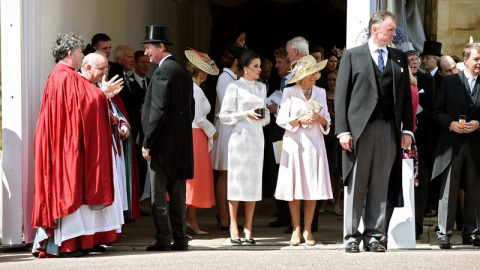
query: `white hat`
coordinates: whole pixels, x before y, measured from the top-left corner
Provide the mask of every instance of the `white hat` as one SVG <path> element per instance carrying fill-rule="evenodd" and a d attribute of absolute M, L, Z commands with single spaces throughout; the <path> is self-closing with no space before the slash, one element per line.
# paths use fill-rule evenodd
<path fill-rule="evenodd" d="M 292 72 L 295 72 L 295 75 L 287 82 L 288 84 L 293 83 L 302 79 L 314 73 L 318 72 L 323 69 L 326 65 L 328 61 L 327 59 L 317 63 L 314 57 L 310 55 L 307 55 L 296 61 L 292 62 L 292 65 L 296 63 L 295 67 L 292 70 Z"/>
<path fill-rule="evenodd" d="M 194 65 L 201 70 L 211 75 L 217 75 L 219 74 L 219 70 L 214 61 L 206 54 L 197 51 L 191 48 L 188 48 L 191 50 L 185 50 L 185 54 L 188 60 Z"/>

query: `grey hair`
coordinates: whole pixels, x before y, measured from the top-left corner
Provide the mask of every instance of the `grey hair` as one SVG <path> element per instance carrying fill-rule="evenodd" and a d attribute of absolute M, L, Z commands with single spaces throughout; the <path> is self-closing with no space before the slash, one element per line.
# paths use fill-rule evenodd
<path fill-rule="evenodd" d="M 118 45 L 113 52 L 113 56 L 115 60 L 118 58 L 122 59 L 124 57 L 125 51 L 130 50 L 134 51 L 132 50 L 134 49 L 127 45 Z"/>
<path fill-rule="evenodd" d="M 86 68 L 86 66 L 91 65 L 89 66 L 94 66 L 96 63 L 101 57 L 106 58 L 106 55 L 102 52 L 93 52 L 84 57 L 83 62 L 82 60 L 81 72 L 84 73 Z"/>
<path fill-rule="evenodd" d="M 290 43 L 290 47 L 293 49 L 297 49 L 302 56 L 305 56 L 309 54 L 309 44 L 308 42 L 305 38 L 301 36 L 297 36 L 289 40 L 287 43 Z"/>
<path fill-rule="evenodd" d="M 478 51 L 479 53 L 480 51 L 480 43 L 476 42 L 472 42 L 474 43 L 467 43 L 464 48 L 463 53 L 463 57 L 468 59 L 470 56 L 472 48 L 473 49 Z"/>
<path fill-rule="evenodd" d="M 54 57 L 56 63 L 68 56 L 68 52 L 70 51 L 73 53 L 74 50 L 79 47 L 83 49 L 85 46 L 83 39 L 83 37 L 77 35 L 72 32 L 62 33 L 58 34 L 54 41 L 52 48 L 52 53 Z"/>
<path fill-rule="evenodd" d="M 385 10 L 377 10 L 372 16 L 369 21 L 369 31 L 371 34 L 371 30 L 373 26 L 377 26 L 383 23 L 384 20 L 388 17 L 392 18 L 396 23 L 396 17 L 392 12 Z"/>

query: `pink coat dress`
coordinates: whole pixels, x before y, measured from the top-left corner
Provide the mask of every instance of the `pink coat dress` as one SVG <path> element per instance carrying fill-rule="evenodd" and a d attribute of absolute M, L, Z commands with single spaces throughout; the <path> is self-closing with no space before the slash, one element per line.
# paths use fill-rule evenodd
<path fill-rule="evenodd" d="M 300 126 L 293 127 L 288 123 L 298 118 L 298 113 L 306 106 L 307 100 L 303 94 L 301 86 L 295 84 L 295 86 L 284 89 L 282 102 L 277 119 L 277 124 L 286 130 L 283 139 L 283 149 L 282 149 L 275 199 L 288 201 L 297 200 L 324 200 L 333 198 L 330 180 L 328 162 L 323 135 L 329 133 L 330 117 L 327 107 L 325 89 L 313 86 L 311 98 L 324 108 L 320 111 L 320 115 L 326 119 L 329 124 L 326 130 L 318 123 L 311 124 L 311 128 L 307 129 Z"/>

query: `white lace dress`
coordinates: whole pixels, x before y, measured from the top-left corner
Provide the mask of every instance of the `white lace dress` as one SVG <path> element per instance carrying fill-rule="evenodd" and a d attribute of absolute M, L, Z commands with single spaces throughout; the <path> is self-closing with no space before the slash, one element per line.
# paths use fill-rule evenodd
<path fill-rule="evenodd" d="M 255 81 L 249 81 L 241 78 L 237 81 L 228 84 L 219 116 L 221 122 L 232 127 L 232 131 L 228 145 L 228 168 L 227 199 L 233 201 L 260 201 L 262 198 L 262 177 L 264 146 L 263 126 L 267 125 L 270 120 L 270 113 L 265 107 L 266 92 L 266 88 L 265 84 Z M 265 108 L 265 119 L 258 121 L 253 120 L 247 117 L 247 111 L 256 108 Z"/>

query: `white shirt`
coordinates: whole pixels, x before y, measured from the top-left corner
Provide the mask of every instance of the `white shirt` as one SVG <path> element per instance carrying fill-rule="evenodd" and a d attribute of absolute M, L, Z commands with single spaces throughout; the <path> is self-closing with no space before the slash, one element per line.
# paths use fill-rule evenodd
<path fill-rule="evenodd" d="M 382 51 L 382 55 L 384 66 L 386 66 L 386 64 L 388 57 L 388 51 L 386 46 L 380 47 L 377 45 L 373 43 L 372 39 L 369 39 L 368 44 L 371 56 L 373 60 L 376 64 L 378 67 L 378 58 L 379 52 L 378 54 L 378 49 L 381 49 Z"/>
<path fill-rule="evenodd" d="M 211 138 L 215 134 L 216 130 L 213 124 L 209 120 L 208 122 L 207 116 L 211 109 L 210 103 L 209 102 L 202 89 L 198 85 L 194 83 L 193 86 L 193 91 L 195 103 L 195 115 L 192 124 L 192 128 L 199 128 L 203 130 L 207 136 L 207 137 Z"/>
<path fill-rule="evenodd" d="M 169 57 L 171 57 L 170 53 L 169 55 L 168 55 L 162 59 L 159 63 L 159 66 L 161 66 L 164 61 Z"/>
<path fill-rule="evenodd" d="M 133 75 L 134 73 L 134 77 L 138 84 L 142 87 L 143 87 L 143 80 L 145 80 L 145 84 L 148 89 L 148 83 L 145 76 L 145 78 L 143 78 L 141 77 L 134 72 Z"/>
<path fill-rule="evenodd" d="M 465 69 L 464 72 L 465 75 L 469 85 L 470 85 L 470 89 L 472 92 L 475 85 L 476 81 L 478 78 L 478 74 L 477 76 L 473 76 L 470 74 L 469 73 L 467 69 Z M 473 82 L 472 80 L 473 78 Z"/>
<path fill-rule="evenodd" d="M 438 69 L 438 67 L 437 67 L 431 71 L 430 74 L 432 76 L 434 76 Z"/>

